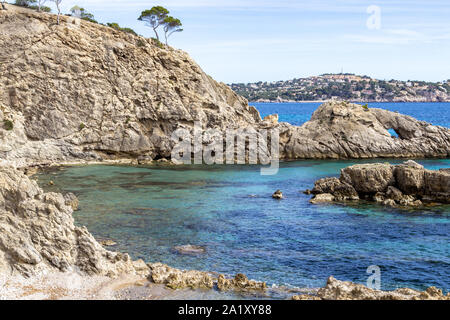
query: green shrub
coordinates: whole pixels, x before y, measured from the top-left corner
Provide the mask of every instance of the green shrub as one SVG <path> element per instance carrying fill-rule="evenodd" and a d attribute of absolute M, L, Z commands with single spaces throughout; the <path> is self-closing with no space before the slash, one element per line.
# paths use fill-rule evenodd
<path fill-rule="evenodd" d="M 31 3 L 35 3 L 37 1 L 35 0 L 16 0 L 15 3 L 15 5 L 25 7 L 30 7 L 31 5 Z"/>
<path fill-rule="evenodd" d="M 133 29 L 125 27 L 126 28 L 120 27 L 121 26 L 117 23 L 107 23 L 107 27 L 108 26 L 119 31 L 120 31 L 132 34 L 137 36 L 137 34 Z"/>
<path fill-rule="evenodd" d="M 6 120 L 5 118 L 4 123 L 4 129 L 8 131 L 14 130 L 13 129 L 14 125 L 12 121 L 10 120 Z"/>
<path fill-rule="evenodd" d="M 46 6 L 41 6 L 40 11 L 43 12 L 47 12 L 47 13 L 51 12 L 51 8 Z M 33 5 L 28 7 L 31 9 L 38 10 L 38 6 L 37 5 Z"/>
<path fill-rule="evenodd" d="M 79 126 L 79 130 L 81 131 L 82 130 L 86 127 L 84 123 L 81 123 Z"/>
<path fill-rule="evenodd" d="M 84 16 L 86 17 L 82 17 L 81 19 L 87 21 L 98 24 L 98 21 L 97 21 L 91 17 Z"/>
<path fill-rule="evenodd" d="M 138 39 L 137 44 L 138 47 L 144 47 L 146 46 L 146 42 L 141 39 Z"/>
<path fill-rule="evenodd" d="M 369 104 L 366 104 L 362 106 L 365 111 L 368 111 L 369 110 L 368 105 Z"/>
<path fill-rule="evenodd" d="M 157 46 L 162 49 L 164 48 L 164 44 L 156 38 L 151 38 L 152 40 L 155 44 Z"/>

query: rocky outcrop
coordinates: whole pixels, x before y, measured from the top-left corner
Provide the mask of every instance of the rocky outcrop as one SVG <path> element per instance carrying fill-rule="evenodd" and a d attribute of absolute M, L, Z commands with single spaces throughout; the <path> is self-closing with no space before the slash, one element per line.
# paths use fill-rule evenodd
<path fill-rule="evenodd" d="M 323 103 L 315 112 L 310 121 L 299 127 L 290 126 L 283 124 L 279 125 L 282 150 L 280 152 L 282 158 L 289 159 L 301 159 L 314 158 L 323 159 L 332 158 L 336 159 L 353 158 L 374 158 L 378 157 L 387 158 L 438 157 L 450 157 L 450 130 L 446 128 L 432 125 L 423 121 L 419 121 L 411 117 L 380 109 L 364 107 L 360 105 L 343 102 L 332 102 Z M 392 129 L 397 132 L 398 137 L 392 136 L 387 130 Z"/>
<path fill-rule="evenodd" d="M 262 129 L 278 129 L 280 133 L 280 159 L 330 158 L 415 157 L 448 157 L 450 153 L 450 130 L 385 110 L 364 108 L 360 105 L 333 101 L 320 106 L 309 121 L 300 127 L 278 122 L 278 115 L 271 115 L 262 120 L 258 111 L 224 84 L 214 81 L 184 52 L 155 44 L 152 40 L 126 33 L 104 26 L 63 16 L 61 25 L 56 25 L 56 16 L 8 5 L 9 10 L 0 12 L 0 99 L 0 162 L 23 166 L 70 162 L 130 159 L 138 163 L 154 160 L 170 158 L 174 143 L 170 137 L 176 129 L 183 128 L 192 132 L 195 121 L 205 129 L 216 129 L 223 132 L 227 129 L 243 129 L 247 132 Z M 390 136 L 389 129 L 397 131 L 399 138 Z M 210 144 L 213 137 L 205 136 L 203 143 Z"/>
<path fill-rule="evenodd" d="M 33 163 L 78 160 L 95 160 L 121 157 L 126 158 L 152 159 L 169 158 L 173 145 L 170 134 L 178 128 L 192 129 L 195 121 L 199 121 L 204 128 L 238 128 L 250 126 L 261 121 L 259 114 L 255 108 L 248 106 L 247 101 L 236 94 L 224 84 L 213 80 L 184 52 L 166 46 L 160 47 L 151 40 L 82 20 L 77 20 L 63 16 L 61 26 L 56 25 L 55 15 L 9 6 L 10 10 L 0 12 L 0 81 L 0 121 L 7 120 L 13 123 L 13 130 L 0 129 L 0 158 L 22 162 Z"/>
<path fill-rule="evenodd" d="M 267 289 L 267 283 L 250 280 L 243 274 L 237 274 L 234 279 L 229 279 L 222 275 L 216 277 L 211 273 L 193 270 L 188 271 L 176 269 L 160 263 L 149 264 L 151 271 L 150 279 L 157 284 L 163 284 L 172 289 L 183 289 L 187 288 L 194 289 L 212 289 L 215 284 L 220 291 L 237 291 L 241 292 L 264 291 Z"/>
<path fill-rule="evenodd" d="M 172 289 L 182 289 L 186 288 L 195 289 L 212 289 L 214 285 L 214 278 L 210 273 L 192 270 L 188 271 L 179 270 L 160 263 L 156 263 L 154 264 L 150 264 L 151 272 L 150 279 L 154 282 L 158 284 L 164 284 L 168 287 Z"/>
<path fill-rule="evenodd" d="M 384 291 L 371 289 L 363 285 L 350 282 L 339 281 L 333 277 L 329 277 L 326 286 L 318 290 L 317 295 L 299 295 L 291 297 L 294 300 L 450 300 L 450 293 L 446 295 L 443 294 L 442 290 L 432 287 L 431 287 L 424 291 L 419 291 L 407 288 L 402 288 L 391 291 Z"/>
<path fill-rule="evenodd" d="M 149 269 L 143 261 L 132 261 L 128 254 L 106 251 L 84 227 L 75 227 L 72 215 L 72 203 L 67 203 L 63 195 L 55 193 L 45 193 L 38 186 L 36 182 L 31 180 L 22 172 L 12 168 L 0 167 L 0 273 L 5 274 L 29 276 L 48 271 L 79 272 L 86 275 L 103 275 L 114 277 L 123 273 L 145 275 L 149 273 Z"/>
<path fill-rule="evenodd" d="M 234 279 L 228 279 L 223 275 L 219 275 L 217 282 L 217 286 L 220 291 L 229 291 L 231 290 L 243 292 L 262 291 L 262 292 L 266 290 L 267 286 L 265 282 L 261 282 L 248 279 L 244 274 L 237 274 Z"/>
<path fill-rule="evenodd" d="M 399 165 L 390 165 L 389 163 L 363 164 L 355 165 L 342 169 L 340 178 L 328 178 L 317 180 L 314 187 L 310 192 L 315 195 L 311 201 L 312 203 L 332 201 L 342 201 L 363 199 L 377 202 L 392 206 L 420 206 L 424 203 L 450 203 L 450 169 L 443 169 L 435 171 L 431 170 L 427 170 L 419 164 L 413 161 L 407 161 Z"/>
<path fill-rule="evenodd" d="M 279 200 L 283 199 L 283 195 L 281 190 L 279 190 L 275 191 L 272 195 L 272 198 L 275 199 Z"/>

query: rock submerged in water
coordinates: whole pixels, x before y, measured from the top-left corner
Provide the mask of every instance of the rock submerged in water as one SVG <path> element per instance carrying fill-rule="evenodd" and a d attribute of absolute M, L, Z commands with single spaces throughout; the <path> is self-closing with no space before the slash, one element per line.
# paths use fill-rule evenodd
<path fill-rule="evenodd" d="M 322 203 L 326 203 L 331 202 L 335 200 L 335 198 L 332 194 L 326 193 L 322 194 L 320 194 L 316 195 L 312 200 L 311 198 L 310 203 L 315 204 Z"/>
<path fill-rule="evenodd" d="M 116 246 L 117 244 L 116 242 L 112 240 L 107 239 L 105 240 L 99 240 L 99 243 L 103 246 Z"/>
<path fill-rule="evenodd" d="M 206 252 L 206 248 L 204 246 L 192 245 L 183 245 L 181 246 L 175 246 L 173 249 L 177 252 L 181 254 L 185 254 L 190 255 L 194 254 L 194 255 L 198 254 L 202 254 Z"/>
<path fill-rule="evenodd" d="M 388 206 L 397 207 L 416 207 L 421 206 L 425 203 L 450 203 L 450 170 L 446 169 L 434 170 L 426 170 L 422 165 L 410 160 L 398 165 L 382 164 L 361 164 L 355 165 L 342 169 L 340 178 L 326 178 L 316 181 L 313 190 L 310 192 L 315 195 L 311 201 L 312 203 L 338 201 L 343 201 L 363 199 L 380 203 Z"/>
<path fill-rule="evenodd" d="M 316 295 L 301 295 L 293 296 L 291 300 L 450 300 L 450 292 L 446 295 L 443 294 L 442 290 L 432 287 L 431 287 L 424 291 L 419 291 L 407 288 L 402 288 L 391 291 L 374 290 L 363 285 L 345 281 L 340 281 L 331 276 L 330 276 L 325 287 L 319 289 Z"/>
<path fill-rule="evenodd" d="M 281 190 L 279 190 L 275 191 L 272 195 L 272 198 L 275 199 L 279 200 L 283 199 L 283 195 Z"/>

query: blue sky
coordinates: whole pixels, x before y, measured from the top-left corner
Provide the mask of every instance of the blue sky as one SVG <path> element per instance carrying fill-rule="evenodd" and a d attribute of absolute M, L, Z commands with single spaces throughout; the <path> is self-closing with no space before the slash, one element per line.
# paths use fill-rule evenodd
<path fill-rule="evenodd" d="M 341 71 L 367 75 L 381 79 L 440 81 L 450 79 L 450 0 L 385 0 L 381 1 L 351 0 L 332 1 L 328 0 L 191 0 L 171 0 L 159 1 L 137 0 L 63 0 L 62 5 L 65 13 L 75 4 L 86 8 L 101 22 L 117 22 L 121 25 L 131 27 L 144 36 L 153 36 L 153 31 L 137 20 L 141 11 L 156 5 L 162 5 L 169 9 L 172 15 L 181 19 L 185 32 L 174 34 L 170 40 L 170 45 L 188 52 L 209 75 L 224 83 L 286 80 L 325 73 L 337 73 Z M 371 15 L 366 10 L 373 4 L 381 9 L 380 29 L 369 29 L 366 24 Z"/>

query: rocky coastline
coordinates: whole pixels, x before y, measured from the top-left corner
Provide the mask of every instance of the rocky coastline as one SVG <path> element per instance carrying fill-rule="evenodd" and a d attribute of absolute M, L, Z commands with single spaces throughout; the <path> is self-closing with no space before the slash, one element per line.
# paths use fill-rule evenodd
<path fill-rule="evenodd" d="M 328 102 L 319 107 L 309 122 L 300 127 L 278 122 L 276 116 L 263 120 L 256 109 L 226 86 L 213 80 L 185 53 L 165 46 L 159 47 L 150 40 L 84 21 L 74 26 L 68 17 L 62 17 L 62 26 L 55 25 L 55 16 L 8 5 L 8 10 L 0 11 L 0 69 L 0 272 L 5 288 L 13 282 L 27 292 L 52 291 L 45 297 L 57 299 L 65 296 L 56 287 L 50 290 L 43 281 L 39 286 L 26 284 L 29 279 L 64 277 L 69 281 L 74 277 L 84 284 L 96 278 L 104 290 L 132 285 L 144 280 L 173 289 L 215 288 L 222 291 L 259 292 L 267 290 L 266 283 L 250 280 L 240 273 L 233 278 L 206 272 L 178 270 L 158 263 L 147 263 L 142 260 L 133 261 L 128 254 L 106 250 L 85 228 L 75 226 L 72 214 L 77 205 L 76 196 L 45 192 L 29 176 L 42 166 L 73 164 L 112 163 L 132 164 L 168 163 L 173 145 L 171 134 L 178 128 L 193 130 L 194 122 L 200 122 L 204 129 L 212 128 L 220 130 L 244 128 L 249 130 L 275 128 L 280 131 L 280 160 L 394 157 L 450 157 L 450 130 L 395 113 L 343 102 Z M 28 294 L 0 291 L 1 297 L 28 298 Z M 91 298 L 92 286 L 81 288 L 84 297 Z M 397 130 L 399 138 L 392 137 L 387 129 Z M 116 298 L 113 294 L 99 297 Z"/>
<path fill-rule="evenodd" d="M 112 161 L 142 163 L 164 160 L 169 161 L 175 144 L 171 134 L 179 128 L 193 133 L 195 123 L 199 123 L 203 130 L 214 129 L 224 133 L 228 130 L 243 130 L 247 133 L 262 130 L 279 129 L 279 156 L 280 160 L 312 159 L 391 158 L 450 157 L 450 130 L 393 112 L 345 102 L 331 101 L 322 104 L 314 113 L 310 121 L 299 127 L 279 122 L 276 115 L 269 120 L 261 118 L 258 111 L 224 84 L 213 81 L 185 52 L 166 46 L 157 46 L 151 40 L 83 20 L 74 25 L 68 17 L 62 17 L 62 25 L 55 25 L 55 15 L 37 12 L 9 5 L 7 10 L 0 11 L 0 45 L 5 49 L 0 52 L 0 162 L 20 167 L 66 163 L 90 163 Z M 203 145 L 208 146 L 212 140 L 204 137 Z M 398 137 L 391 136 L 389 129 L 396 130 Z"/>
<path fill-rule="evenodd" d="M 355 165 L 342 169 L 340 178 L 324 178 L 316 181 L 313 189 L 305 192 L 314 195 L 310 203 L 337 202 L 354 201 L 363 200 L 370 201 L 393 207 L 418 207 L 427 205 L 450 204 L 450 169 L 431 170 L 427 170 L 419 164 L 411 160 L 398 165 L 390 165 L 389 163 L 361 164 Z"/>

